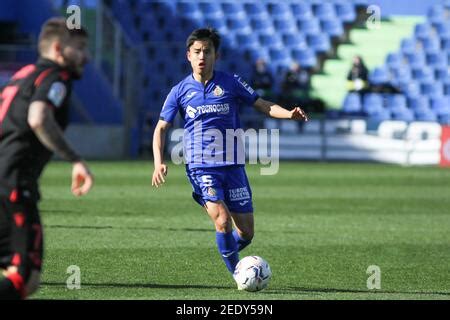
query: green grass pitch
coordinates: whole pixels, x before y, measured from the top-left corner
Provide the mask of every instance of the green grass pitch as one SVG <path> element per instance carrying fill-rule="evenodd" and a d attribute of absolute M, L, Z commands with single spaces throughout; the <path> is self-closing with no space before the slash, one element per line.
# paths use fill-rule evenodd
<path fill-rule="evenodd" d="M 343 163 L 311 163 L 297 162 L 281 163 L 279 173 L 272 176 L 261 176 L 257 166 L 246 166 L 252 187 L 255 211 L 255 237 L 252 244 L 241 252 L 241 256 L 259 255 L 268 260 L 274 273 L 269 288 L 257 293 L 242 292 L 237 290 L 216 249 L 214 228 L 211 221 L 191 197 L 191 189 L 182 166 L 170 165 L 166 184 L 157 190 L 151 187 L 152 162 L 91 162 L 97 185 L 85 198 L 74 198 L 69 191 L 71 167 L 67 163 L 54 162 L 45 171 L 41 181 L 43 199 L 40 205 L 45 235 L 45 255 L 41 290 L 32 298 L 49 299 L 212 299 L 216 300 L 241 299 L 299 300 L 308 299 L 450 299 L 450 170 L 433 167 L 404 167 L 375 164 Z M 371 265 L 379 266 L 381 273 L 381 290 L 368 290 L 366 269 Z M 81 272 L 81 289 L 67 289 L 67 267 L 77 265 Z"/>

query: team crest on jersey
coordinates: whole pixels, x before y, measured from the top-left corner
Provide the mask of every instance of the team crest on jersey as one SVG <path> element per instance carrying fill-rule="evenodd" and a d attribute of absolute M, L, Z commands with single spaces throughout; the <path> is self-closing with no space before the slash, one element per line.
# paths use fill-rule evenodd
<path fill-rule="evenodd" d="M 217 87 L 215 87 L 213 92 L 214 96 L 219 97 L 223 95 L 224 94 L 224 90 L 218 85 L 215 86 Z"/>
<path fill-rule="evenodd" d="M 208 187 L 207 192 L 208 195 L 211 196 L 216 196 L 217 193 L 215 189 L 211 187 Z"/>
<path fill-rule="evenodd" d="M 54 82 L 50 88 L 49 92 L 48 93 L 48 99 L 52 102 L 55 107 L 60 107 L 66 95 L 66 86 L 61 82 Z"/>

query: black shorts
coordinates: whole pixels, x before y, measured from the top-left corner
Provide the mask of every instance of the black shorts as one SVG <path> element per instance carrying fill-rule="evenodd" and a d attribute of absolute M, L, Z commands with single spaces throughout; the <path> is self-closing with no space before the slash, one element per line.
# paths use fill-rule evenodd
<path fill-rule="evenodd" d="M 42 228 L 37 203 L 32 201 L 20 201 L 13 202 L 9 199 L 5 197 L 0 197 L 0 268 L 4 269 L 10 266 L 17 266 L 20 273 L 26 277 L 29 275 L 30 271 L 34 269 L 41 270 L 43 253 L 43 239 Z"/>

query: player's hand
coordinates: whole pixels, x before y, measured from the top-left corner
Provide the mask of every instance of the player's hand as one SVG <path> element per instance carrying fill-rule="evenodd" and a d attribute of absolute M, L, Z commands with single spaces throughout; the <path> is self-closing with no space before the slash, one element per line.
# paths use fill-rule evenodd
<path fill-rule="evenodd" d="M 152 182 L 152 186 L 158 187 L 164 183 L 165 181 L 164 177 L 166 176 L 168 171 L 168 167 L 164 164 L 159 164 L 161 165 L 156 166 L 153 173 Z"/>
<path fill-rule="evenodd" d="M 93 177 L 86 164 L 80 161 L 73 164 L 72 175 L 72 184 L 71 188 L 72 192 L 75 196 L 81 196 L 87 194 L 91 188 L 93 184 Z"/>
<path fill-rule="evenodd" d="M 299 120 L 308 121 L 308 118 L 306 112 L 299 107 L 295 107 L 294 109 L 290 111 L 291 116 L 290 117 L 291 120 Z"/>

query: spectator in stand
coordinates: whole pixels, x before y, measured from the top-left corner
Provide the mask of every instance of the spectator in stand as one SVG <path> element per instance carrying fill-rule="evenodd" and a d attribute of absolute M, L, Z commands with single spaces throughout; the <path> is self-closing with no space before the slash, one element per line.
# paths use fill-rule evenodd
<path fill-rule="evenodd" d="M 367 92 L 369 87 L 368 82 L 368 70 L 361 56 L 356 55 L 353 59 L 353 63 L 351 68 L 347 76 L 348 84 L 348 88 L 350 92 L 355 92 L 363 94 Z"/>

